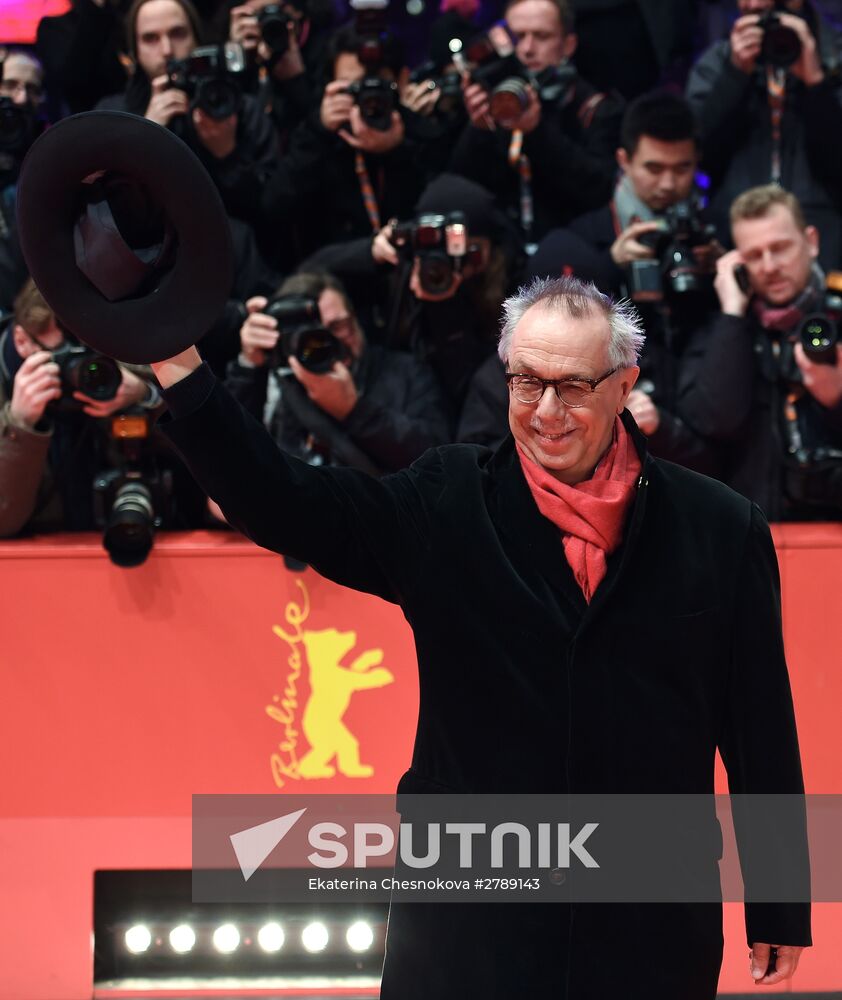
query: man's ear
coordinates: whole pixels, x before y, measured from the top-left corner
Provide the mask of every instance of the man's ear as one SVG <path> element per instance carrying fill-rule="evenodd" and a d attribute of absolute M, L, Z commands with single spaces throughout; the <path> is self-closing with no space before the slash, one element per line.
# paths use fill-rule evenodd
<path fill-rule="evenodd" d="M 563 45 L 562 49 L 563 57 L 567 59 L 571 59 L 577 50 L 578 44 L 578 36 L 574 33 L 570 33 L 565 36 L 563 40 Z"/>
<path fill-rule="evenodd" d="M 14 324 L 12 332 L 14 346 L 19 356 L 24 359 L 39 349 L 20 324 Z"/>
<path fill-rule="evenodd" d="M 630 162 L 628 154 L 624 147 L 619 147 L 616 151 L 615 157 L 618 165 L 623 172 L 623 173 L 627 173 L 629 168 Z"/>
<path fill-rule="evenodd" d="M 820 235 L 818 229 L 814 226 L 806 226 L 805 234 L 810 250 L 810 255 L 814 260 L 818 257 L 820 244 Z"/>
<path fill-rule="evenodd" d="M 618 416 L 625 407 L 629 396 L 640 374 L 640 369 L 637 365 L 622 369 L 621 380 L 621 386 L 622 396 L 617 411 Z"/>

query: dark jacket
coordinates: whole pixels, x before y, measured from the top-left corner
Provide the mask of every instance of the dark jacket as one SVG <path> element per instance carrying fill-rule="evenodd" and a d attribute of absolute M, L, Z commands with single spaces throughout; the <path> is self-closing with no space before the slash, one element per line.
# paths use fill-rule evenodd
<path fill-rule="evenodd" d="M 291 216 L 298 222 L 301 244 L 300 257 L 328 244 L 373 235 L 373 228 L 366 210 L 355 166 L 355 151 L 336 134 L 324 128 L 320 120 L 320 110 L 318 106 L 291 133 L 288 147 L 275 173 L 262 191 L 262 210 L 266 226 L 287 225 Z M 365 154 L 364 161 L 378 207 L 381 226 L 393 217 L 403 219 L 409 217 L 425 183 L 425 174 L 420 162 L 416 143 L 406 138 L 396 148 L 382 155 Z M 412 113 L 402 108 L 401 113 L 407 119 Z"/>
<path fill-rule="evenodd" d="M 699 121 L 704 170 L 710 174 L 712 184 L 711 215 L 723 244 L 730 245 L 729 205 L 746 189 L 772 181 L 772 128 L 765 73 L 760 67 L 750 76 L 732 66 L 728 41 L 718 41 L 702 55 L 690 73 L 686 93 Z M 822 83 L 809 87 L 787 74 L 784 115 L 782 120 L 781 185 L 798 197 L 809 223 L 818 226 L 822 237 L 820 258 L 824 266 L 835 266 L 842 256 L 842 96 L 837 75 L 827 75 Z"/>
<path fill-rule="evenodd" d="M 536 241 L 552 228 L 566 224 L 581 213 L 606 203 L 611 197 L 616 169 L 615 151 L 618 145 L 623 105 L 619 98 L 600 94 L 584 80 L 578 79 L 559 103 L 543 104 L 540 124 L 523 139 L 523 150 L 531 163 L 534 216 L 531 238 Z M 519 170 L 510 165 L 508 157 L 511 132 L 501 129 L 489 131 L 467 125 L 453 153 L 449 169 L 480 184 L 497 195 L 499 205 L 519 224 L 521 180 Z"/>
<path fill-rule="evenodd" d="M 334 464 L 347 465 L 378 475 L 407 467 L 429 448 L 446 443 L 451 439 L 442 396 L 430 370 L 406 354 L 366 343 L 362 356 L 352 365 L 351 370 L 359 395 L 358 403 L 343 421 L 337 421 L 308 399 L 303 388 L 292 375 L 282 377 L 280 399 L 268 422 L 276 441 L 288 453 L 301 457 L 305 456 L 305 443 L 312 434 L 320 441 L 322 451 Z M 268 367 L 247 368 L 235 361 L 229 365 L 225 383 L 235 397 L 256 418 L 263 419 L 269 375 Z"/>
<path fill-rule="evenodd" d="M 166 393 L 174 416 L 165 429 L 199 481 L 232 523 L 258 544 L 305 561 L 334 581 L 400 605 L 415 633 L 421 699 L 412 764 L 400 782 L 399 792 L 522 793 L 607 792 L 712 793 L 716 747 L 720 748 L 733 792 L 799 792 L 803 785 L 780 626 L 779 583 L 774 548 L 761 511 L 720 484 L 649 456 L 631 420 L 624 418 L 645 463 L 622 546 L 609 560 L 608 574 L 587 606 L 566 562 L 558 530 L 538 513 L 510 439 L 496 452 L 474 446 L 449 446 L 429 452 L 410 469 L 378 481 L 349 470 L 311 468 L 284 456 L 261 426 L 241 410 L 204 367 Z M 381 996 L 385 1000 L 463 1000 L 467 991 L 486 1000 L 526 997 L 714 1000 L 722 947 L 720 906 L 572 905 L 392 904 Z M 807 905 L 768 906 L 747 911 L 749 940 L 808 944 Z M 658 948 L 657 972 L 630 975 L 644 950 Z"/>
<path fill-rule="evenodd" d="M 782 337 L 779 356 L 774 334 L 764 331 L 751 313 L 745 319 L 718 313 L 693 335 L 684 357 L 678 390 L 678 412 L 695 431 L 716 442 L 722 458 L 723 481 L 761 506 L 770 521 L 792 520 L 839 519 L 842 514 L 842 404 L 829 411 L 805 392 L 797 406 L 799 432 L 807 449 L 831 448 L 839 452 L 837 459 L 803 465 L 791 454 L 784 416 L 787 393 L 800 380 L 788 340 Z"/>
<path fill-rule="evenodd" d="M 218 188 L 226 208 L 230 214 L 252 224 L 261 223 L 260 193 L 274 169 L 277 161 L 277 141 L 270 120 L 252 96 L 246 94 L 242 97 L 237 117 L 236 147 L 230 155 L 222 159 L 215 158 L 199 140 L 189 115 L 176 116 L 168 127 L 176 135 L 188 144 L 202 162 Z M 139 72 L 131 79 L 125 93 L 113 95 L 99 102 L 96 109 L 123 111 L 143 116 L 149 101 L 150 85 L 144 74 Z"/>

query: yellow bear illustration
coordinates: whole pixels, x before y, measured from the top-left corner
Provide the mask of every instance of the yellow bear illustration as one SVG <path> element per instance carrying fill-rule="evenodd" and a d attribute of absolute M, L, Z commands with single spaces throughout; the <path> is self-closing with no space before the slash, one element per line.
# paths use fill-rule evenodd
<path fill-rule="evenodd" d="M 392 672 L 379 665 L 383 658 L 383 649 L 372 649 L 362 653 L 346 668 L 341 665 L 341 660 L 356 645 L 357 635 L 354 631 L 341 632 L 333 628 L 324 630 L 303 632 L 303 640 L 307 655 L 311 693 L 302 717 L 302 728 L 311 748 L 299 761 L 299 776 L 305 778 L 327 778 L 335 776 L 336 768 L 329 763 L 335 755 L 339 773 L 349 777 L 370 777 L 374 772 L 373 768 L 360 762 L 358 741 L 342 721 L 354 691 L 384 686 L 395 681 Z"/>

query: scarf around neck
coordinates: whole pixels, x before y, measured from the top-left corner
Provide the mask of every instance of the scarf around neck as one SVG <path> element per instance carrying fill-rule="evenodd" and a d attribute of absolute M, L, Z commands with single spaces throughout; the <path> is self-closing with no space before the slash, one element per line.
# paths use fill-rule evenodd
<path fill-rule="evenodd" d="M 660 217 L 637 196 L 630 178 L 627 174 L 622 174 L 616 185 L 613 202 L 616 216 L 622 232 L 635 221 L 644 222 L 654 221 Z"/>
<path fill-rule="evenodd" d="M 519 444 L 517 450 L 522 470 L 539 511 L 561 531 L 565 557 L 588 604 L 607 572 L 607 556 L 618 548 L 622 540 L 626 516 L 634 497 L 642 465 L 630 435 L 618 416 L 615 420 L 613 442 L 598 464 L 591 478 L 575 485 L 564 484 L 525 455 Z"/>
<path fill-rule="evenodd" d="M 786 334 L 795 330 L 811 312 L 817 308 L 826 284 L 825 274 L 818 264 L 813 264 L 808 284 L 794 300 L 784 306 L 776 306 L 757 296 L 752 301 L 752 308 L 762 328 Z"/>

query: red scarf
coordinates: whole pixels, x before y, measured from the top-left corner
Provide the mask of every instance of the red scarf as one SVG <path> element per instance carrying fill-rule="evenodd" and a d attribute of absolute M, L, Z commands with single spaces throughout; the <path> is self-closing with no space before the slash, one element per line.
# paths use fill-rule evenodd
<path fill-rule="evenodd" d="M 631 438 L 618 417 L 615 423 L 613 443 L 598 464 L 591 479 L 572 486 L 561 482 L 526 456 L 518 444 L 518 456 L 527 482 L 540 512 L 560 529 L 566 558 L 588 604 L 607 571 L 607 555 L 615 551 L 621 543 L 626 515 L 634 497 L 642 466 Z"/>

